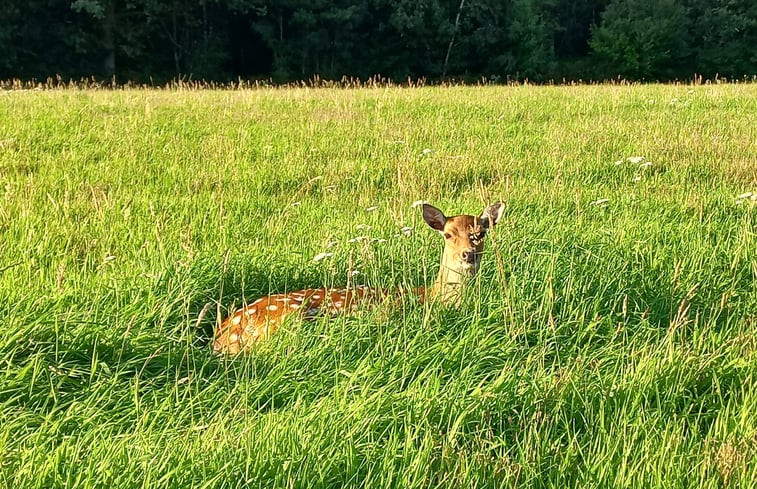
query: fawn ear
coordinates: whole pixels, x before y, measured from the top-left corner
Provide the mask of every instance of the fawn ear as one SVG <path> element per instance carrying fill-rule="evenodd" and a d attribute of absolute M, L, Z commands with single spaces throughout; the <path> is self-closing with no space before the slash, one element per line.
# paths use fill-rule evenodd
<path fill-rule="evenodd" d="M 485 209 L 479 218 L 482 226 L 486 229 L 493 227 L 498 223 L 503 214 L 504 206 L 500 201 L 491 205 Z"/>
<path fill-rule="evenodd" d="M 427 224 L 432 228 L 439 231 L 444 231 L 444 225 L 447 219 L 441 211 L 435 207 L 431 205 L 424 203 L 422 207 L 422 211 L 423 217 Z"/>

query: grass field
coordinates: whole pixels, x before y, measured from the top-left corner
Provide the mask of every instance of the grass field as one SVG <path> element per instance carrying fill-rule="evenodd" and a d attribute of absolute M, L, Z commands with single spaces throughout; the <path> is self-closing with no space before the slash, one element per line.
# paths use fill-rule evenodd
<path fill-rule="evenodd" d="M 265 89 L 242 91 L 92 91 L 0 92 L 0 486 L 5 487 L 542 487 L 705 488 L 757 486 L 757 201 L 740 195 L 757 191 L 757 85 L 315 89 Z M 246 357 L 232 359 L 213 356 L 208 342 L 214 323 L 233 307 L 264 293 L 346 283 L 351 255 L 357 283 L 386 287 L 417 286 L 434 279 L 443 242 L 410 205 L 423 198 L 450 214 L 476 213 L 499 198 L 507 207 L 463 307 L 455 310 L 433 309 L 410 302 L 366 310 L 354 317 L 289 324 Z M 198 325 L 198 315 L 207 302 L 214 305 Z M 334 256 L 318 262 L 312 258 L 326 250 Z"/>

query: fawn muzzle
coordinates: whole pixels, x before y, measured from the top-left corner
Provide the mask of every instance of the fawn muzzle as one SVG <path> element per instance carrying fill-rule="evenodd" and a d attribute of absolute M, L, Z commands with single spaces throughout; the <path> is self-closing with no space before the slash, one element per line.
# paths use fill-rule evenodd
<path fill-rule="evenodd" d="M 478 253 L 474 250 L 468 250 L 470 251 L 465 251 L 461 252 L 461 257 L 464 262 L 470 264 L 474 264 L 478 259 Z"/>

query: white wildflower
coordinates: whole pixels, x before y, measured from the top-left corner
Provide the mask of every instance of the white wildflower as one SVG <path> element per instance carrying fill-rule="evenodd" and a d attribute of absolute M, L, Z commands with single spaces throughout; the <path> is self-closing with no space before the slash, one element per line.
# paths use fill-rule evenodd
<path fill-rule="evenodd" d="M 652 162 L 647 161 L 647 162 L 642 163 L 640 166 L 641 169 L 644 169 L 649 167 L 652 166 Z"/>
<path fill-rule="evenodd" d="M 643 162 L 645 158 L 641 156 L 631 156 L 633 157 L 628 157 L 627 160 L 628 161 L 634 164 L 637 164 Z"/>
<path fill-rule="evenodd" d="M 378 209 L 378 206 L 372 206 L 365 209 L 367 210 L 365 211 L 370 212 L 374 211 Z"/>
<path fill-rule="evenodd" d="M 349 243 L 353 243 L 363 241 L 369 238 L 366 237 L 368 236 L 359 236 L 348 240 Z"/>
<path fill-rule="evenodd" d="M 339 244 L 339 242 L 337 241 L 332 241 L 328 243 L 326 247 L 329 248 L 331 248 Z"/>
<path fill-rule="evenodd" d="M 634 182 L 638 182 L 641 181 L 642 177 L 640 176 L 635 176 L 633 179 Z"/>
<path fill-rule="evenodd" d="M 736 199 L 738 201 L 749 199 L 753 200 L 757 199 L 757 194 L 756 194 L 752 192 L 746 192 L 737 196 Z"/>
<path fill-rule="evenodd" d="M 364 230 L 362 229 L 369 230 L 373 227 L 372 226 L 365 224 L 360 224 L 356 226 L 357 231 L 358 230 Z"/>
<path fill-rule="evenodd" d="M 382 238 L 374 238 L 370 241 L 373 243 L 383 243 L 387 242 L 387 240 Z"/>
<path fill-rule="evenodd" d="M 624 163 L 624 161 L 622 160 L 618 160 L 613 163 L 617 166 L 618 166 Z"/>
<path fill-rule="evenodd" d="M 609 202 L 609 199 L 605 198 L 601 198 L 603 199 L 600 199 L 590 202 L 589 205 L 596 205 L 600 206 L 605 205 Z"/>
<path fill-rule="evenodd" d="M 691 89 L 686 92 L 690 95 L 694 93 L 694 91 L 695 90 Z"/>
<path fill-rule="evenodd" d="M 412 232 L 413 228 L 408 226 L 404 226 L 406 227 L 402 227 L 400 230 L 404 235 L 409 236 L 413 233 Z"/>
<path fill-rule="evenodd" d="M 352 270 L 349 275 L 351 276 L 349 277 L 353 277 L 361 273 L 357 270 Z"/>
<path fill-rule="evenodd" d="M 432 152 L 432 149 L 428 148 L 424 148 L 422 151 L 420 156 L 426 156 Z"/>
<path fill-rule="evenodd" d="M 317 262 L 327 258 L 333 257 L 333 253 L 327 252 L 322 252 L 313 257 L 313 261 Z"/>

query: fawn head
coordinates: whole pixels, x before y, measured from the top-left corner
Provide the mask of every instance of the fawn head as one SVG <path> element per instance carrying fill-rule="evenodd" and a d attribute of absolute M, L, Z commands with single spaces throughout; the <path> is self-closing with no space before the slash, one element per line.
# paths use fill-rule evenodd
<path fill-rule="evenodd" d="M 442 257 L 442 268 L 449 272 L 456 273 L 460 278 L 473 277 L 478 271 L 484 247 L 484 239 L 487 231 L 496 225 L 502 216 L 504 205 L 498 201 L 486 208 L 480 216 L 462 215 L 447 217 L 437 208 L 428 204 L 423 204 L 423 218 L 430 227 L 440 232 L 446 241 Z"/>

